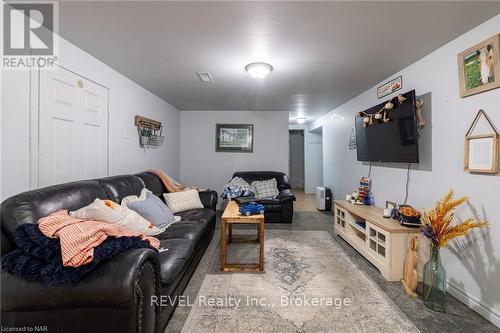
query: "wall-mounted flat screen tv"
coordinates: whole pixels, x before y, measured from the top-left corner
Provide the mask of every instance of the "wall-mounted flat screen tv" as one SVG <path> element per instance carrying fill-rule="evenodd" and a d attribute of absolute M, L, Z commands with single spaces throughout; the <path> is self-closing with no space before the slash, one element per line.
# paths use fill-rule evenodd
<path fill-rule="evenodd" d="M 385 102 L 364 111 L 362 114 L 355 117 L 355 122 L 357 145 L 357 161 L 387 162 L 412 163 L 419 163 L 418 136 L 415 101 L 415 91 L 413 90 L 402 95 L 407 99 L 400 104 L 396 96 L 392 101 L 394 108 L 388 111 L 386 116 L 391 120 L 384 122 L 383 119 L 376 120 L 373 116 L 371 124 L 364 127 L 364 117 L 361 115 L 373 115 L 384 107 Z"/>

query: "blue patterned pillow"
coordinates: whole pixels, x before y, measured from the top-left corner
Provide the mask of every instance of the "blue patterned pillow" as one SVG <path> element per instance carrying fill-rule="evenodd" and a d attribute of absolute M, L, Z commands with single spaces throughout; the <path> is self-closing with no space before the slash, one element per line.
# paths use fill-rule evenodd
<path fill-rule="evenodd" d="M 146 195 L 144 200 L 131 201 L 127 201 L 126 205 L 129 209 L 133 210 L 150 222 L 155 225 L 159 227 L 171 224 L 177 220 L 171 211 L 162 200 L 155 195 L 148 191 Z"/>

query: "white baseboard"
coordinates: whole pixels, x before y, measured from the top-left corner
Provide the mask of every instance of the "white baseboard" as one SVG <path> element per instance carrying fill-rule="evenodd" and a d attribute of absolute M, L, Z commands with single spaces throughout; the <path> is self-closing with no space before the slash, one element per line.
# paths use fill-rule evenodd
<path fill-rule="evenodd" d="M 500 328 L 500 314 L 497 313 L 486 307 L 473 297 L 469 295 L 452 284 L 448 283 L 447 291 L 453 296 L 492 323 L 496 326 Z"/>

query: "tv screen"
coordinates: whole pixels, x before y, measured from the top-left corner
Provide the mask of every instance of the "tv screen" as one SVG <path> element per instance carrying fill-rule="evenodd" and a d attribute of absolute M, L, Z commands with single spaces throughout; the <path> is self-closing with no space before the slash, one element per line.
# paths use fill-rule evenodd
<path fill-rule="evenodd" d="M 372 123 L 364 127 L 364 119 L 366 116 L 373 115 L 384 107 L 385 102 L 366 110 L 355 117 L 355 122 L 357 145 L 357 160 L 362 161 L 384 162 L 419 163 L 418 142 L 418 133 L 416 117 L 415 98 L 415 91 L 413 90 L 402 95 L 406 98 L 401 104 L 396 96 L 392 101 L 393 109 L 389 110 L 386 115 L 390 120 L 386 122 L 381 119 L 376 119 L 372 116 Z"/>

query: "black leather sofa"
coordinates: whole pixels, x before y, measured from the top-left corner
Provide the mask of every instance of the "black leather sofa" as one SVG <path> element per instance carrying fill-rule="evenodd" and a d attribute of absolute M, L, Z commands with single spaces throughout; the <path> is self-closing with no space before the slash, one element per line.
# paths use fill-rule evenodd
<path fill-rule="evenodd" d="M 125 252 L 100 265 L 79 283 L 71 286 L 54 287 L 36 282 L 27 281 L 7 273 L 1 273 L 1 320 L 2 330 L 6 327 L 47 327 L 47 332 L 163 332 L 178 302 L 175 296 L 181 295 L 211 239 L 215 230 L 217 193 L 213 191 L 200 192 L 200 197 L 205 207 L 180 213 L 182 220 L 172 225 L 163 233 L 156 236 L 167 250 L 158 254 L 150 249 L 136 249 Z M 151 173 L 146 172 L 141 174 L 117 176 L 101 179 L 80 181 L 58 185 L 22 193 L 5 200 L 1 205 L 1 251 L 2 255 L 14 249 L 14 232 L 17 226 L 24 223 L 36 223 L 38 219 L 60 209 L 75 210 L 91 203 L 95 198 L 108 199 L 118 202 L 126 196 L 140 193 L 144 186 L 160 197 L 166 190 L 159 178 Z"/>
<path fill-rule="evenodd" d="M 293 203 L 296 199 L 291 190 L 291 185 L 290 178 L 285 174 L 280 172 L 266 171 L 240 171 L 234 173 L 232 177 L 240 177 L 250 184 L 254 181 L 260 181 L 275 178 L 277 182 L 277 187 L 280 192 L 276 198 L 272 199 L 257 199 L 257 201 L 265 206 L 265 223 L 291 223 L 293 218 Z"/>

